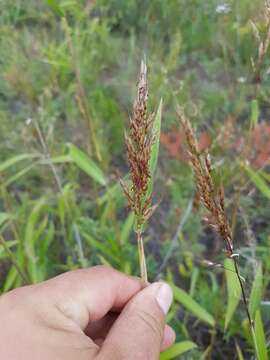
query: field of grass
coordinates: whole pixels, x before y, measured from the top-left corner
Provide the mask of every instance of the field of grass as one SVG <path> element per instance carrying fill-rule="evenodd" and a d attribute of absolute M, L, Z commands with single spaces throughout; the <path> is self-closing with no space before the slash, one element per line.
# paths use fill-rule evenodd
<path fill-rule="evenodd" d="M 100 264 L 108 264 L 124 272 L 139 275 L 136 239 L 133 232 L 134 218 L 119 184 L 119 179 L 128 177 L 123 130 L 128 129 L 141 59 L 145 59 L 149 73 L 149 107 L 154 113 L 163 99 L 159 157 L 154 180 L 153 201 L 160 204 L 150 220 L 145 232 L 145 248 L 150 282 L 161 277 L 173 285 L 176 297 L 168 320 L 177 333 L 177 345 L 162 355 L 160 359 L 255 359 L 254 345 L 231 259 L 226 256 L 224 242 L 203 219 L 208 213 L 199 205 L 193 174 L 188 162 L 184 136 L 176 110 L 178 105 L 184 108 L 196 132 L 202 154 L 207 148 L 211 154 L 215 185 L 224 185 L 226 212 L 232 228 L 235 253 L 239 254 L 239 263 L 252 317 L 255 321 L 258 360 L 268 360 L 267 350 L 270 339 L 270 130 L 270 64 L 266 41 L 270 17 L 263 0 L 167 0 L 0 0 L 0 288 L 2 292 L 30 283 L 40 282 L 64 271 Z"/>

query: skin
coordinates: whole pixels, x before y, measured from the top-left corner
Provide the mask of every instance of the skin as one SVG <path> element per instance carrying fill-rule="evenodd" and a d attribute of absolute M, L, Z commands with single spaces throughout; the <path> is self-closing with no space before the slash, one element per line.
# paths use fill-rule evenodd
<path fill-rule="evenodd" d="M 159 359 L 160 352 L 173 344 L 175 339 L 175 335 L 172 329 L 165 324 L 165 316 L 170 304 L 167 293 L 165 308 L 163 291 L 163 302 L 159 302 L 157 295 L 164 284 L 160 283 L 155 283 L 145 287 L 140 279 L 128 276 L 108 267 L 99 266 L 91 268 L 69 272 L 40 284 L 23 287 L 12 291 L 0 297 L 0 317 L 1 321 L 0 334 L 1 343 L 0 350 L 0 359 L 17 360 L 84 360 L 99 359 L 122 360 L 126 359 L 133 360 L 155 360 Z"/>

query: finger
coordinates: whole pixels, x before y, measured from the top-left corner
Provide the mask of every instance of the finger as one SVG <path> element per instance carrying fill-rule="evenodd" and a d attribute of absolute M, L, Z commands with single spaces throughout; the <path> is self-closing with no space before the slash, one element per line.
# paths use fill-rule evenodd
<path fill-rule="evenodd" d="M 52 302 L 64 315 L 75 322 L 84 331 L 89 323 L 103 318 L 110 310 L 120 310 L 138 291 L 142 289 L 143 285 L 140 279 L 126 275 L 108 267 L 102 266 L 98 266 L 88 269 L 84 269 L 66 273 L 59 276 L 42 284 L 41 289 L 43 289 L 47 299 Z"/>
<path fill-rule="evenodd" d="M 120 314 L 116 313 L 109 312 L 105 317 L 97 321 L 89 323 L 86 329 L 85 330 L 85 334 L 94 340 L 98 338 L 102 338 L 104 339 L 107 335 L 116 319 L 117 319 L 119 315 Z"/>
<path fill-rule="evenodd" d="M 86 335 L 90 337 L 96 344 L 101 345 L 104 341 L 112 327 L 114 323 L 117 319 L 119 315 L 120 314 L 112 313 L 108 313 L 104 318 L 93 323 L 89 324 L 85 331 Z M 170 326 L 166 325 L 164 330 L 164 334 L 161 346 L 161 351 L 163 351 L 170 347 L 175 341 L 175 332 Z"/>
<path fill-rule="evenodd" d="M 176 335 L 173 329 L 168 325 L 166 325 L 164 330 L 164 334 L 163 339 L 161 345 L 161 351 L 163 351 L 170 347 L 174 344 L 176 336 Z"/>
<path fill-rule="evenodd" d="M 165 327 L 163 340 L 162 343 L 161 348 L 161 352 L 165 351 L 165 350 L 173 345 L 175 341 L 175 337 L 176 337 L 174 330 L 169 326 L 167 324 Z M 102 346 L 106 338 L 107 333 L 104 337 L 104 335 L 99 336 L 101 337 L 96 337 L 92 338 L 95 344 L 99 346 L 100 347 Z"/>
<path fill-rule="evenodd" d="M 145 359 L 154 360 L 159 359 L 160 350 L 163 342 L 165 325 L 165 316 L 172 302 L 172 290 L 166 283 L 155 283 L 145 288 L 132 298 L 132 299 L 125 307 L 112 327 L 100 350 L 100 358 L 105 359 L 110 358 L 111 360 L 126 359 Z M 172 341 L 165 338 L 165 346 Z"/>

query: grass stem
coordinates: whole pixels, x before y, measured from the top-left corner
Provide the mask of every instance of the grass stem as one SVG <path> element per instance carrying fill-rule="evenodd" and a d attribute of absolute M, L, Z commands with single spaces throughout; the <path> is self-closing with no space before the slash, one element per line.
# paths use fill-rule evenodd
<path fill-rule="evenodd" d="M 146 262 L 145 257 L 144 246 L 142 233 L 141 229 L 136 231 L 137 235 L 137 239 L 138 249 L 140 268 L 141 277 L 143 281 L 143 282 L 147 284 L 148 282 L 148 278 Z"/>

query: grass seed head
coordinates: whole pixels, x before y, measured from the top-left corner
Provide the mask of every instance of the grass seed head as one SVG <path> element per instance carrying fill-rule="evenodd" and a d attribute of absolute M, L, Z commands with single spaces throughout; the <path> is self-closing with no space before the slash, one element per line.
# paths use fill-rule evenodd
<path fill-rule="evenodd" d="M 214 182 L 212 176 L 212 169 L 210 157 L 208 153 L 204 154 L 200 153 L 197 140 L 191 125 L 189 121 L 186 117 L 182 109 L 178 107 L 178 112 L 185 136 L 190 161 L 195 178 L 197 190 L 196 190 L 199 195 L 200 200 L 202 204 L 209 212 L 211 216 L 211 221 L 207 221 L 208 225 L 216 231 L 223 239 L 225 241 L 226 249 L 229 255 L 233 254 L 232 233 L 225 212 L 225 205 L 224 190 L 223 186 L 220 187 L 217 194 L 216 194 Z"/>
<path fill-rule="evenodd" d="M 130 127 L 129 131 L 125 136 L 128 162 L 132 185 L 129 187 L 122 182 L 123 191 L 127 196 L 130 208 L 133 210 L 140 224 L 144 223 L 147 218 L 152 214 L 151 205 L 151 195 L 147 196 L 149 180 L 151 175 L 150 172 L 150 164 L 151 150 L 154 140 L 154 135 L 152 129 L 153 119 L 153 115 L 148 113 L 147 109 L 148 97 L 147 70 L 146 64 L 143 61 L 141 64 L 137 89 L 137 94 L 133 106 L 133 113 L 130 122 Z"/>

